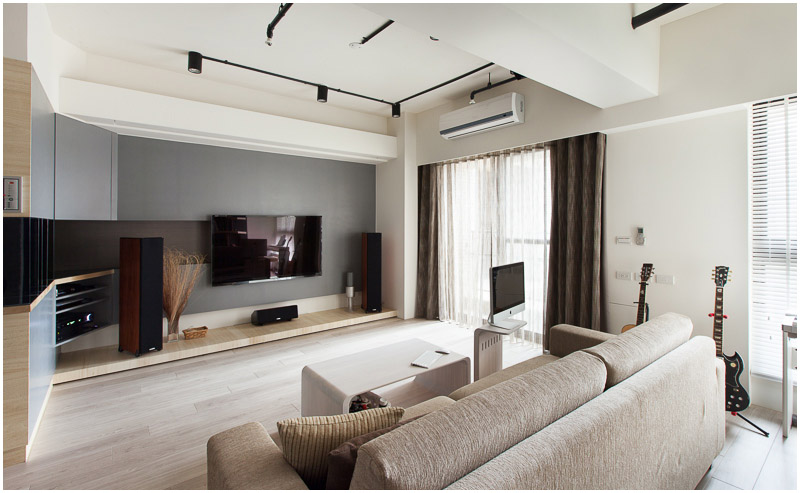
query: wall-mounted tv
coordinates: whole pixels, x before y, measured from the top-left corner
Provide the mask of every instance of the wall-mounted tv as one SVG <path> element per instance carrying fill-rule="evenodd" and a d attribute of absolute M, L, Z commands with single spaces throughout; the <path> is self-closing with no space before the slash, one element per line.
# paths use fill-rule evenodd
<path fill-rule="evenodd" d="M 212 220 L 212 286 L 249 283 L 305 277 L 317 276 L 321 275 L 322 216 L 264 216 L 242 215 L 213 215 Z"/>

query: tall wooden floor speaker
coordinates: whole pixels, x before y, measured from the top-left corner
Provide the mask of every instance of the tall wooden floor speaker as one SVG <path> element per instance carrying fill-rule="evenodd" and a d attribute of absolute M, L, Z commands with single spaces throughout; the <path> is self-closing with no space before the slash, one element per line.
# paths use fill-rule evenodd
<path fill-rule="evenodd" d="M 161 350 L 163 345 L 162 324 L 163 262 L 163 238 L 120 238 L 120 258 L 119 351 L 129 351 L 136 356 L 152 350 Z"/>
<path fill-rule="evenodd" d="M 367 312 L 382 312 L 381 278 L 381 233 L 362 233 L 362 308 Z"/>

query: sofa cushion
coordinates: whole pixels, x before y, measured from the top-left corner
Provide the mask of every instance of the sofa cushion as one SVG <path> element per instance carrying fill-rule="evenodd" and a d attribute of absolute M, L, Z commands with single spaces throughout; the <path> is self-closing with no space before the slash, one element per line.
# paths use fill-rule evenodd
<path fill-rule="evenodd" d="M 667 313 L 649 321 L 596 346 L 582 350 L 599 358 L 605 363 L 608 376 L 607 389 L 624 380 L 690 339 L 692 331 L 692 322 L 688 317 L 674 313 Z"/>
<path fill-rule="evenodd" d="M 438 396 L 405 409 L 402 420 L 407 421 L 419 416 L 433 412 L 450 405 L 456 401 L 446 396 Z"/>
<path fill-rule="evenodd" d="M 462 387 L 451 393 L 448 397 L 456 401 L 500 383 L 533 370 L 534 369 L 559 359 L 558 357 L 549 355 L 540 355 L 494 373 L 472 383 Z"/>
<path fill-rule="evenodd" d="M 305 484 L 293 468 L 288 464 L 281 451 L 270 438 L 266 430 L 260 423 L 252 422 L 216 434 L 207 441 L 207 486 L 209 490 L 218 489 L 236 490 L 251 489 L 262 489 L 267 485 L 275 489 L 288 490 L 307 489 Z"/>
<path fill-rule="evenodd" d="M 405 412 L 402 408 L 388 407 L 372 409 L 356 413 L 331 416 L 307 417 L 289 419 L 278 422 L 277 425 L 286 459 L 311 489 L 321 489 L 325 487 L 327 472 L 327 456 L 329 452 L 351 438 L 396 424 Z"/>
<path fill-rule="evenodd" d="M 366 443 L 399 427 L 422 417 L 422 415 L 410 419 L 401 421 L 391 426 L 352 438 L 329 453 L 327 458 L 328 462 L 328 469 L 325 489 L 330 490 L 344 490 L 349 489 L 350 484 L 354 470 L 359 448 Z"/>
<path fill-rule="evenodd" d="M 602 393 L 606 378 L 604 364 L 593 356 L 579 352 L 540 367 L 467 397 L 367 443 L 360 448 L 350 489 L 439 489 L 445 487 L 532 434 Z"/>
<path fill-rule="evenodd" d="M 549 351 L 552 356 L 563 357 L 576 351 L 594 346 L 613 338 L 615 335 L 590 329 L 567 324 L 560 324 L 550 328 L 549 333 Z"/>

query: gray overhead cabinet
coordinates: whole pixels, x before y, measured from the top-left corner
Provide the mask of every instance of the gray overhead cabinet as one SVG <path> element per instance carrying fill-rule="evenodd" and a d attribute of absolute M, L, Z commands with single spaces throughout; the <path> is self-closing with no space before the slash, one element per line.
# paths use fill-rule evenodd
<path fill-rule="evenodd" d="M 93 220 L 115 220 L 117 215 L 116 206 L 116 140 L 117 136 L 113 132 L 61 115 L 56 115 L 55 219 Z"/>

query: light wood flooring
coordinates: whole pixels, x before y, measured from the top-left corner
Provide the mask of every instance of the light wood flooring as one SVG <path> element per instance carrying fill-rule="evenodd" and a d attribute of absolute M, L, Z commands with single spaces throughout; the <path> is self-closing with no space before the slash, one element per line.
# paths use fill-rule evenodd
<path fill-rule="evenodd" d="M 797 490 L 797 428 L 793 427 L 785 440 L 781 428 L 781 413 L 770 409 L 751 405 L 745 413 L 746 417 L 768 432 L 771 436 L 765 437 L 740 418 L 728 415 L 726 422 L 726 440 L 722 451 L 712 463 L 712 468 L 698 485 L 696 489 L 717 490 Z"/>
<path fill-rule="evenodd" d="M 203 489 L 206 485 L 205 443 L 212 434 L 251 421 L 259 421 L 275 436 L 277 420 L 299 416 L 301 368 L 305 365 L 415 337 L 472 357 L 473 344 L 472 331 L 447 324 L 416 320 L 402 321 L 391 319 L 253 346 L 67 383 L 55 385 L 28 462 L 3 469 L 3 487 L 7 489 Z M 793 489 L 796 485 L 796 428 L 788 441 L 781 440 L 778 413 L 753 407 L 748 416 L 771 431 L 770 439 L 761 438 L 729 420 L 725 448 L 700 486 L 707 489 L 763 487 Z M 504 367 L 540 354 L 540 347 L 511 340 L 504 342 Z M 409 405 L 428 396 L 395 386 L 385 393 L 396 405 Z"/>

